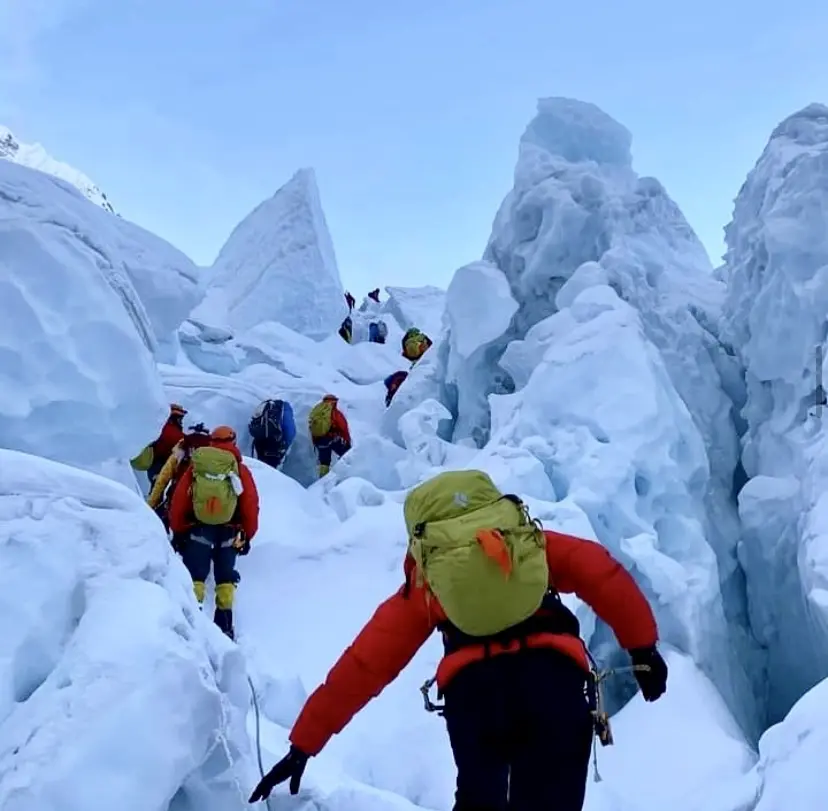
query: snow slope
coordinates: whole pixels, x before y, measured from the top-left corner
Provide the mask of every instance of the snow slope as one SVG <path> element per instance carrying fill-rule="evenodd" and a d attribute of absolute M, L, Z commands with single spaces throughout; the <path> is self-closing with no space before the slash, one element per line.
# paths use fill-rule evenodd
<path fill-rule="evenodd" d="M 39 143 L 31 144 L 22 143 L 16 139 L 9 129 L 0 124 L 0 158 L 28 167 L 64 180 L 76 188 L 89 200 L 111 214 L 116 214 L 107 197 L 93 181 L 80 171 L 69 165 L 53 158 Z"/>
<path fill-rule="evenodd" d="M 817 387 L 825 372 L 824 356 L 828 334 L 828 237 L 824 228 L 828 211 L 828 107 L 813 104 L 780 123 L 736 199 L 733 218 L 726 230 L 728 292 L 722 330 L 745 369 L 742 414 L 746 429 L 743 439 L 743 462 L 748 481 L 738 498 L 745 532 L 739 554 L 747 574 L 751 614 L 755 631 L 768 652 L 768 695 L 770 720 L 779 720 L 802 694 L 828 674 L 828 524 L 826 438 L 821 407 L 814 408 Z"/>
<path fill-rule="evenodd" d="M 85 472 L 14 451 L 0 450 L 0 773 L 0 806 L 6 811 L 85 811 L 172 809 L 176 811 L 221 811 L 238 805 L 240 787 L 249 785 L 254 775 L 244 726 L 249 697 L 242 655 L 197 609 L 188 574 L 170 548 L 160 523 L 135 494 L 117 484 Z"/>
<path fill-rule="evenodd" d="M 313 169 L 302 169 L 271 198 L 261 204 L 236 227 L 221 250 L 209 274 L 206 299 L 191 316 L 197 324 L 228 326 L 233 332 L 242 332 L 264 322 L 275 321 L 311 338 L 320 339 L 336 332 L 348 311 L 334 251 L 321 205 Z"/>

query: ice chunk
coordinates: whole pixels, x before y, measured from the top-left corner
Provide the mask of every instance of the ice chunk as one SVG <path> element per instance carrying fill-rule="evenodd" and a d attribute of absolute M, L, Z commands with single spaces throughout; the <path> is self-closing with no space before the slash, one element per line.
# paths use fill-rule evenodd
<path fill-rule="evenodd" d="M 446 315 L 450 333 L 451 351 L 463 359 L 470 357 L 476 350 L 499 337 L 505 332 L 518 306 L 512 296 L 505 275 L 493 263 L 480 261 L 464 266 L 455 272 L 446 295 Z"/>
<path fill-rule="evenodd" d="M 154 440 L 169 411 L 152 358 L 118 294 L 83 243 L 58 226 L 44 227 L 24 218 L 0 219 L 0 434 L 0 445 L 109 474 L 126 482 L 133 480 L 126 463 L 148 442 Z M 140 306 L 132 284 L 122 278 L 121 293 Z M 3 168 L 0 164 L 0 212 L 2 208 Z M 104 218 L 109 216 L 84 203 L 87 208 Z M 9 165 L 15 171 L 29 172 Z"/>
<path fill-rule="evenodd" d="M 538 113 L 525 131 L 522 142 L 527 145 L 533 145 L 549 154 L 558 155 L 568 162 L 575 163 L 587 161 L 624 167 L 631 166 L 631 135 L 628 130 L 595 105 L 577 100 L 553 97 L 542 99 L 538 102 Z"/>
<path fill-rule="evenodd" d="M 261 204 L 236 227 L 221 250 L 209 276 L 206 301 L 192 314 L 195 319 L 208 324 L 225 305 L 228 323 L 236 332 L 247 330 L 267 321 L 276 321 L 315 340 L 336 332 L 347 310 L 333 246 L 326 224 L 313 169 L 302 169 L 271 198 Z"/>
<path fill-rule="evenodd" d="M 393 317 L 403 331 L 413 327 L 419 328 L 435 341 L 442 331 L 442 320 L 445 307 L 446 291 L 433 286 L 427 286 L 411 288 L 405 287 L 390 286 L 385 288 L 389 298 L 384 305 L 384 310 Z"/>
<path fill-rule="evenodd" d="M 250 785 L 254 769 L 244 725 L 249 697 L 241 655 L 198 610 L 188 573 L 172 553 L 160 522 L 135 494 L 117 484 L 85 472 L 17 452 L 0 450 L 0 757 L 0 806 L 9 811 L 86 811 L 97 808 L 166 809 L 174 797 L 199 797 L 199 808 L 218 811 L 239 800 L 239 785 Z"/>
<path fill-rule="evenodd" d="M 27 224 L 44 243 L 64 245 L 66 250 L 84 258 L 110 285 L 121 300 L 122 306 L 149 349 L 157 351 L 157 340 L 165 340 L 176 330 L 198 299 L 197 269 L 189 259 L 163 240 L 120 218 L 114 217 L 85 200 L 74 187 L 49 175 L 0 160 L 0 222 L 11 221 Z"/>

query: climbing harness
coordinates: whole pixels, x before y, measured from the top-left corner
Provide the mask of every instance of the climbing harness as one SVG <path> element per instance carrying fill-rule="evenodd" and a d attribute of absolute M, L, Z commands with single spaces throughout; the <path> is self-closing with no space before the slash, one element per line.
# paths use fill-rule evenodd
<path fill-rule="evenodd" d="M 600 670 L 591 654 L 586 650 L 591 665 L 585 685 L 585 695 L 591 714 L 595 738 L 604 746 L 614 745 L 614 741 L 608 713 L 605 708 L 602 686 L 605 680 L 612 676 L 640 671 L 650 671 L 649 665 L 634 665 Z M 436 681 L 436 676 L 426 680 L 420 688 L 426 712 L 444 715 L 445 705 L 433 702 L 430 693 Z M 592 752 L 594 771 L 594 779 L 596 783 L 602 781 L 597 762 L 597 747 L 593 739 Z"/>

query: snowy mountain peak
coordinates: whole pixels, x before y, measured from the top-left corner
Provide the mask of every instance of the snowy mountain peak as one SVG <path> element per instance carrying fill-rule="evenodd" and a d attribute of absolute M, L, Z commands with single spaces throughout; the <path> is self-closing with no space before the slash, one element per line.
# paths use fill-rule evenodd
<path fill-rule="evenodd" d="M 52 157 L 39 143 L 27 144 L 19 142 L 9 129 L 0 124 L 0 158 L 43 172 L 67 182 L 78 189 L 86 198 L 110 213 L 116 213 L 107 197 L 91 179 L 75 168 Z"/>
<path fill-rule="evenodd" d="M 785 137 L 803 144 L 811 144 L 820 143 L 828 140 L 828 107 L 818 103 L 812 103 L 784 120 L 776 127 L 771 136 L 771 141 Z"/>
<path fill-rule="evenodd" d="M 521 140 L 522 145 L 534 145 L 551 154 L 559 156 L 571 163 L 590 161 L 601 164 L 613 164 L 623 167 L 630 167 L 632 163 L 631 152 L 632 133 L 594 104 L 567 98 L 553 97 L 538 100 L 536 117 L 530 122 Z"/>

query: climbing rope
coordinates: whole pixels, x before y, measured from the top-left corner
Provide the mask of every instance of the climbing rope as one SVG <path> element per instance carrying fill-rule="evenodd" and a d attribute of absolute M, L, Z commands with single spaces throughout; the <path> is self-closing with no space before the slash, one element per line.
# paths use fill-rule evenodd
<path fill-rule="evenodd" d="M 235 762 L 231 752 L 226 732 L 229 727 L 229 717 L 227 709 L 227 704 L 228 700 L 222 692 L 218 691 L 221 713 L 221 725 L 217 735 L 217 740 L 221 745 L 229 764 L 235 786 L 239 795 L 241 802 L 241 807 L 246 808 L 248 804 L 247 799 L 248 799 L 240 782 L 235 767 Z"/>
<path fill-rule="evenodd" d="M 253 682 L 248 674 L 247 679 L 250 687 L 255 718 L 256 740 L 257 760 L 261 778 L 264 779 L 265 775 L 263 764 L 260 734 L 260 713 L 256 691 Z M 264 799 L 269 811 L 271 811 L 270 800 L 270 796 Z"/>

